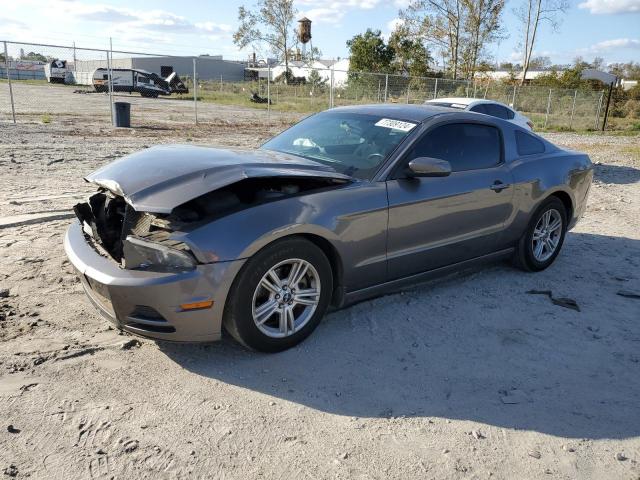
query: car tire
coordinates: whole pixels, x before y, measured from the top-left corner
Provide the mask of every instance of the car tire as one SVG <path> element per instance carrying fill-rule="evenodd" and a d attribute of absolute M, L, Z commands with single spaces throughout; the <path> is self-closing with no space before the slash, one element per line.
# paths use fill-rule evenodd
<path fill-rule="evenodd" d="M 333 288 L 333 277 L 330 263 L 323 251 L 313 243 L 303 238 L 297 237 L 277 241 L 264 248 L 248 260 L 239 273 L 232 286 L 226 304 L 223 322 L 224 329 L 241 344 L 251 349 L 266 352 L 277 352 L 293 347 L 310 335 L 320 322 L 329 305 Z M 293 275 L 294 268 L 299 268 L 298 274 L 304 270 L 299 282 L 292 285 L 287 284 Z M 281 281 L 278 286 L 273 274 Z M 314 291 L 320 292 L 315 296 Z"/>
<path fill-rule="evenodd" d="M 568 224 L 566 210 L 561 200 L 556 197 L 550 197 L 541 204 L 533 214 L 526 230 L 517 245 L 514 262 L 521 269 L 532 272 L 544 270 L 552 264 L 558 255 L 563 244 Z M 561 223 L 558 229 L 552 229 L 559 219 Z"/>

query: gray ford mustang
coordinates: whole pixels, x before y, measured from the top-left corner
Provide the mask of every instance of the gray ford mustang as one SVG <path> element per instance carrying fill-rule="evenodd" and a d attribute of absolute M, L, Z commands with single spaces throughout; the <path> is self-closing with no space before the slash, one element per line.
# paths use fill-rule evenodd
<path fill-rule="evenodd" d="M 312 115 L 253 151 L 177 145 L 159 146 L 126 156 L 85 177 L 99 188 L 86 202 L 73 207 L 79 220 L 71 225 L 65 237 L 65 250 L 94 306 L 120 329 L 155 339 L 182 341 L 212 341 L 220 338 L 222 327 L 245 346 L 262 351 L 280 351 L 299 343 L 313 331 L 329 307 L 340 307 L 415 282 L 480 262 L 508 258 L 527 271 L 547 269 L 559 253 L 566 233 L 584 212 L 593 173 L 588 155 L 558 148 L 541 137 L 507 121 L 485 115 L 435 106 L 374 105 L 338 108 Z"/>

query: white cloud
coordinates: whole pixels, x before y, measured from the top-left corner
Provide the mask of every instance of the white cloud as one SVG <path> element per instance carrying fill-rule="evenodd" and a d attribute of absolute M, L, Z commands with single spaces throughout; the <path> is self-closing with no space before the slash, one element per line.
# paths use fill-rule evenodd
<path fill-rule="evenodd" d="M 403 25 L 404 21 L 400 18 L 394 18 L 387 23 L 387 29 L 391 32 L 392 32 L 399 26 Z"/>
<path fill-rule="evenodd" d="M 579 8 L 584 9 L 588 9 L 593 14 L 605 14 L 628 13 L 640 13 L 640 0 L 587 0 L 584 2 L 579 4 Z"/>
<path fill-rule="evenodd" d="M 323 2 L 318 0 L 297 0 L 297 5 L 301 10 L 301 14 L 307 17 L 315 23 L 331 23 L 335 25 L 339 25 L 343 18 L 352 10 L 370 10 L 376 7 L 380 2 L 380 0 L 335 0 L 327 2 Z"/>
<path fill-rule="evenodd" d="M 592 53 L 598 53 L 608 51 L 623 49 L 640 49 L 640 39 L 619 38 L 621 39 L 613 39 L 599 42 L 591 46 L 588 50 Z"/>
<path fill-rule="evenodd" d="M 231 26 L 212 22 L 194 22 L 182 16 L 163 10 L 139 10 L 106 4 L 90 3 L 77 0 L 51 0 L 45 5 L 46 12 L 55 23 L 55 19 L 66 20 L 76 20 L 93 22 L 103 24 L 110 32 L 128 40 L 145 39 L 154 41 L 169 40 L 165 37 L 172 34 L 201 35 L 210 38 L 220 38 L 230 35 Z"/>

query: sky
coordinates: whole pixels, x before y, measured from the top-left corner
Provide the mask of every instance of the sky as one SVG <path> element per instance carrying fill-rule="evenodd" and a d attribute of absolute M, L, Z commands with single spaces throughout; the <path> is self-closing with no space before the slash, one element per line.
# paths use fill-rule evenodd
<path fill-rule="evenodd" d="M 238 6 L 252 7 L 254 1 L 214 0 L 156 0 L 152 2 L 137 0 L 0 0 L 0 40 L 67 45 L 74 43 L 79 47 L 107 48 L 112 37 L 114 50 L 182 55 L 221 54 L 224 58 L 245 60 L 253 49 L 239 50 L 233 44 L 232 35 L 238 24 Z M 571 5 L 557 32 L 543 24 L 533 55 L 549 56 L 553 63 L 562 64 L 570 63 L 577 55 L 588 61 L 599 55 L 608 63 L 617 62 L 640 61 L 640 0 L 569 0 Z M 324 58 L 348 57 L 346 41 L 369 28 L 378 29 L 388 36 L 397 20 L 399 11 L 410 0 L 295 0 L 299 18 L 304 15 L 312 20 L 312 44 L 321 50 Z M 488 51 L 493 61 L 519 61 L 522 55 L 519 45 L 520 29 L 513 11 L 523 0 L 507 0 L 503 24 L 508 37 L 489 46 Z M 267 52 L 258 50 L 258 56 L 266 56 Z"/>

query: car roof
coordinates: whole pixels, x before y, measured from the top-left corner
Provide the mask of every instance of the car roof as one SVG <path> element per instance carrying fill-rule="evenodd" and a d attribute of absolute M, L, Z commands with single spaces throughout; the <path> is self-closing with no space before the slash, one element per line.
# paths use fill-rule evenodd
<path fill-rule="evenodd" d="M 335 111 L 374 115 L 378 116 L 417 122 L 422 122 L 436 115 L 448 113 L 452 113 L 453 108 L 424 104 L 371 104 L 369 105 L 358 105 L 338 107 L 325 111 L 329 113 Z"/>
<path fill-rule="evenodd" d="M 440 98 L 429 100 L 425 103 L 452 103 L 469 106 L 473 104 L 488 103 L 500 105 L 508 108 L 512 108 L 510 106 L 498 101 L 480 98 L 454 97 L 446 97 L 444 98 Z"/>

